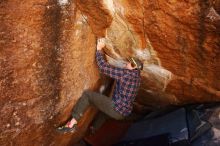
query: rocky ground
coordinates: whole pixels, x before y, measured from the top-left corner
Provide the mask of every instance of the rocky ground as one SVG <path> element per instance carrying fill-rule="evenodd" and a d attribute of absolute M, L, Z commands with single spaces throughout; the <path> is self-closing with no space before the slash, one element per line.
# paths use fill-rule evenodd
<path fill-rule="evenodd" d="M 212 128 L 200 137 L 194 141 L 193 146 L 219 146 L 220 144 L 220 108 L 218 105 L 217 107 L 213 107 L 208 109 L 205 111 L 205 115 L 203 119 L 210 122 L 212 124 Z"/>

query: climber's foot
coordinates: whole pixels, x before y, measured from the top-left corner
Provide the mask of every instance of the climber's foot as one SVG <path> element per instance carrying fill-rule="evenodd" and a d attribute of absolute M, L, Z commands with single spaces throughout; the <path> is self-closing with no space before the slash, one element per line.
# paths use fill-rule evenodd
<path fill-rule="evenodd" d="M 69 132 L 74 133 L 77 129 L 77 124 L 73 125 L 71 128 L 69 127 L 64 126 L 66 125 L 58 127 L 57 130 L 58 132 L 63 133 L 68 133 Z"/>
<path fill-rule="evenodd" d="M 77 122 L 73 117 L 71 120 L 64 125 L 63 126 L 59 126 L 57 129 L 58 132 L 65 133 L 70 132 L 74 133 L 77 129 Z"/>

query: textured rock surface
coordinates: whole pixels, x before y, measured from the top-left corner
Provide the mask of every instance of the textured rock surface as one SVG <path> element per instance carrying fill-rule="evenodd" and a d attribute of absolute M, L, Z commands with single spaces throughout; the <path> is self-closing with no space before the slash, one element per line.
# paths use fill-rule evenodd
<path fill-rule="evenodd" d="M 72 1 L 64 0 L 24 0 L 20 1 L 8 0 L 1 0 L 0 5 L 0 99 L 0 145 L 7 145 L 60 145 L 68 145 L 76 141 L 76 137 L 72 135 L 59 135 L 54 130 L 55 126 L 69 117 L 72 107 L 85 89 L 95 90 L 98 85 L 99 74 L 94 61 L 96 37 L 107 37 L 107 46 L 105 50 L 110 57 L 108 62 L 121 67 L 127 56 L 134 56 L 144 61 L 145 66 L 142 75 L 142 86 L 137 99 L 145 105 L 161 106 L 173 104 L 181 104 L 197 102 L 207 102 L 220 101 L 220 47 L 220 17 L 219 0 L 202 1 L 198 0 L 190 1 L 178 0 L 134 0 L 130 1 L 122 0 L 76 0 Z M 120 61 L 116 65 L 114 60 Z"/>

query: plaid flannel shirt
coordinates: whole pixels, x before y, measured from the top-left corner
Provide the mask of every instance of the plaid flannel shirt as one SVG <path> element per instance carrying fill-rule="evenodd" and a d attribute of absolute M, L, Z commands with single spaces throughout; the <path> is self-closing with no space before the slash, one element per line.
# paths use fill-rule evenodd
<path fill-rule="evenodd" d="M 116 80 L 116 85 L 114 89 L 112 100 L 113 101 L 114 109 L 124 116 L 128 116 L 132 111 L 133 107 L 133 102 L 137 94 L 138 89 L 140 86 L 140 71 L 135 69 L 133 70 L 124 69 L 115 67 L 112 66 L 105 61 L 103 53 L 101 51 L 97 51 L 96 54 L 96 59 L 100 72 Z"/>

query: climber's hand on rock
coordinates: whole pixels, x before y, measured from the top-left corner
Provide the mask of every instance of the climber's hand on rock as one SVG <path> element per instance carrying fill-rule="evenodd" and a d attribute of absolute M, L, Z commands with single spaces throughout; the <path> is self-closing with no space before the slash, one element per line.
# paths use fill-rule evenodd
<path fill-rule="evenodd" d="M 97 41 L 97 50 L 102 50 L 105 46 L 105 38 L 99 38 Z"/>

